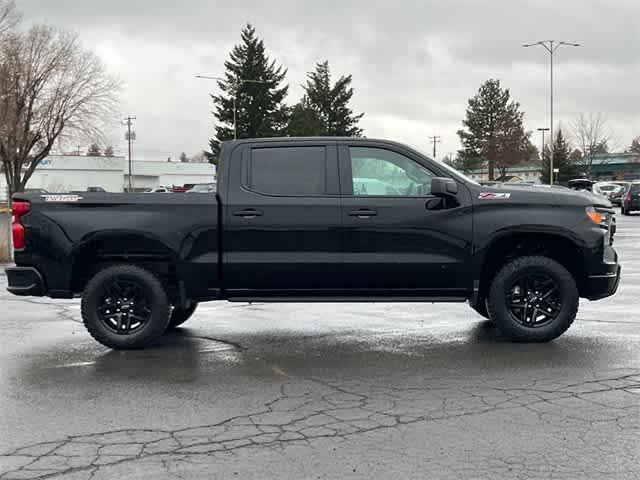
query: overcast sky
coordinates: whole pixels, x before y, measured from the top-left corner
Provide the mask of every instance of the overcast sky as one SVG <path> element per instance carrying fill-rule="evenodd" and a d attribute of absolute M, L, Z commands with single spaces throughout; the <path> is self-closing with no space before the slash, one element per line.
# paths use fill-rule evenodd
<path fill-rule="evenodd" d="M 182 150 L 192 154 L 205 147 L 213 129 L 208 94 L 217 84 L 193 78 L 195 74 L 222 75 L 223 63 L 246 22 L 252 22 L 265 42 L 269 55 L 288 68 L 289 103 L 297 102 L 306 73 L 319 61 L 328 60 L 336 78 L 344 73 L 353 73 L 354 110 L 367 113 L 361 123 L 366 136 L 396 139 L 430 152 L 429 135 L 441 135 L 438 157 L 459 147 L 457 134 L 468 100 L 487 77 L 499 78 L 526 112 L 525 120 L 528 130 L 549 125 L 549 57 L 541 47 L 524 49 L 520 44 L 545 39 L 565 40 L 582 43 L 583 47 L 560 49 L 556 58 L 556 120 L 566 124 L 579 113 L 604 112 L 622 150 L 640 130 L 640 0 L 568 0 L 364 1 L 326 0 L 313 3 L 299 0 L 244 1 L 186 0 L 16 0 L 27 22 L 42 21 L 77 31 L 86 46 L 94 50 L 123 81 L 122 114 L 137 115 L 137 152 L 146 159 L 176 158 Z M 126 151 L 120 126 L 112 134 L 117 151 Z M 532 139 L 539 146 L 539 132 Z"/>

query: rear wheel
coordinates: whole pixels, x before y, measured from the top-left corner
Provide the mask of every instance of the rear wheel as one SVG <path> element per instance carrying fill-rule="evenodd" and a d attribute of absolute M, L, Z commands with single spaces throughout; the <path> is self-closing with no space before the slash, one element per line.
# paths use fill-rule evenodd
<path fill-rule="evenodd" d="M 81 305 L 82 315 L 85 326 L 94 339 L 106 346 L 115 349 L 136 349 L 145 347 L 163 334 L 169 322 L 169 305 L 165 289 L 157 277 L 147 270 L 131 265 L 116 265 L 105 269 L 96 274 L 88 283 L 83 294 Z"/>
<path fill-rule="evenodd" d="M 576 317 L 579 301 L 579 295 L 575 281 L 565 267 L 550 258 L 539 256 L 530 256 L 516 259 L 504 266 L 495 277 L 491 285 L 488 304 L 490 315 L 500 330 L 512 340 L 526 342 L 548 342 L 563 334 L 570 326 Z"/>
<path fill-rule="evenodd" d="M 187 308 L 174 307 L 172 311 L 169 323 L 166 330 L 169 330 L 175 328 L 187 321 L 191 317 L 195 311 L 197 307 L 198 303 L 192 301 Z"/>

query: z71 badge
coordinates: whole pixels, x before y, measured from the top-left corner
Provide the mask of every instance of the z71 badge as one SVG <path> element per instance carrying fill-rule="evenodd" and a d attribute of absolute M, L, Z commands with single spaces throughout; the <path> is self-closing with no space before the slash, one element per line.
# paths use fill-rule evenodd
<path fill-rule="evenodd" d="M 75 202 L 80 200 L 84 197 L 77 195 L 72 195 L 63 194 L 59 195 L 40 195 L 46 202 Z"/>
<path fill-rule="evenodd" d="M 479 194 L 478 199 L 481 200 L 488 200 L 509 199 L 511 194 L 512 193 L 504 193 L 484 192 Z"/>

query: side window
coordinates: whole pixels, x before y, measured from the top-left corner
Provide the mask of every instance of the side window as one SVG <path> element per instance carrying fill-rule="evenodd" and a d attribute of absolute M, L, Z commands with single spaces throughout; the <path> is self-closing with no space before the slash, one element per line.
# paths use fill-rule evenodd
<path fill-rule="evenodd" d="M 291 196 L 302 196 L 323 195 L 326 190 L 326 147 L 309 146 L 311 147 L 291 147 L 257 148 L 252 150 L 251 159 L 249 163 L 248 188 L 253 191 L 270 195 Z"/>
<path fill-rule="evenodd" d="M 380 196 L 422 196 L 430 194 L 431 180 L 434 175 L 424 167 L 405 156 L 385 149 L 377 148 L 350 147 L 352 178 L 354 195 L 359 196 L 375 195 Z"/>

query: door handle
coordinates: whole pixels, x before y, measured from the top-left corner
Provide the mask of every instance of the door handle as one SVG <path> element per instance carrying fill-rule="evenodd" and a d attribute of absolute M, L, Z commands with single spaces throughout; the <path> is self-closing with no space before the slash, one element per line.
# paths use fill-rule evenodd
<path fill-rule="evenodd" d="M 244 217 L 242 218 L 252 219 L 263 215 L 262 211 L 261 211 L 254 209 L 246 209 L 242 210 L 233 212 L 233 216 Z"/>
<path fill-rule="evenodd" d="M 357 209 L 359 210 L 354 210 L 349 213 L 350 216 L 352 216 L 363 219 L 370 218 L 377 215 L 377 213 L 375 210 L 367 209 Z"/>

